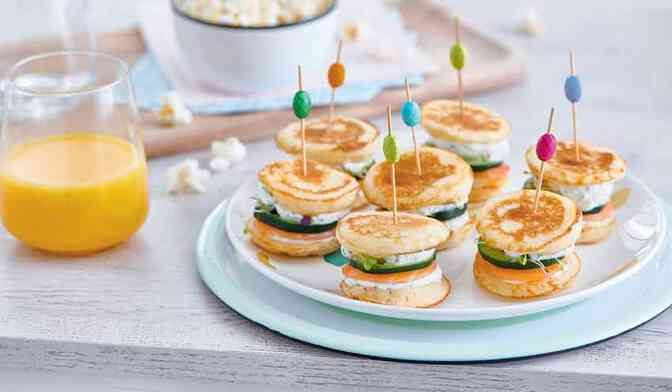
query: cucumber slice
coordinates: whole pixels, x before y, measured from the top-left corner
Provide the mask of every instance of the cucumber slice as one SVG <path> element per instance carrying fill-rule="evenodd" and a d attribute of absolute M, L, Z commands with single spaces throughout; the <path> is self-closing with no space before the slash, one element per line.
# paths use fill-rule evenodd
<path fill-rule="evenodd" d="M 467 203 L 462 207 L 438 212 L 429 216 L 430 217 L 436 219 L 440 221 L 446 221 L 455 218 L 464 214 L 467 210 Z"/>
<path fill-rule="evenodd" d="M 507 255 L 501 250 L 490 247 L 482 243 L 478 243 L 478 250 L 482 258 L 498 267 L 510 269 L 536 269 L 540 267 L 536 263 L 528 261 L 523 264 L 521 257 L 514 258 Z M 540 261 L 544 266 L 548 266 L 558 263 L 563 257 L 559 258 L 547 259 Z"/>
<path fill-rule="evenodd" d="M 583 211 L 583 213 L 584 215 L 595 214 L 599 213 L 605 208 L 606 204 L 599 206 L 587 211 Z"/>
<path fill-rule="evenodd" d="M 366 273 L 377 274 L 381 274 L 396 273 L 410 271 L 419 269 L 424 268 L 430 265 L 435 259 L 435 254 L 430 258 L 416 263 L 405 265 L 377 264 L 371 265 L 369 269 L 366 269 L 367 265 L 359 261 L 352 259 L 350 260 L 350 264 L 355 268 Z"/>
<path fill-rule="evenodd" d="M 470 162 L 466 161 L 471 165 L 473 171 L 476 172 L 480 172 L 488 170 L 499 166 L 503 164 L 504 163 L 500 161 L 498 162 L 488 161 L 484 162 L 482 161 L 474 162 Z"/>
<path fill-rule="evenodd" d="M 369 163 L 358 171 L 352 171 L 345 167 L 345 165 L 342 166 L 342 169 L 346 172 L 359 180 L 362 180 L 366 175 L 370 168 L 375 164 L 375 160 L 371 159 Z"/>
<path fill-rule="evenodd" d="M 290 232 L 311 234 L 309 233 L 320 233 L 336 228 L 337 222 L 327 224 L 315 225 L 301 225 L 303 224 L 288 221 L 279 216 L 274 210 L 270 211 L 255 209 L 254 213 L 254 217 L 262 222 L 270 225 L 282 230 Z"/>

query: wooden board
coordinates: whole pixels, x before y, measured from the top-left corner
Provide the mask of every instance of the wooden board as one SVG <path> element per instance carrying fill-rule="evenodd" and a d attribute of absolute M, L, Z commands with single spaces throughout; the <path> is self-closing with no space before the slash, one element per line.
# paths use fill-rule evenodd
<path fill-rule="evenodd" d="M 151 157 L 187 152 L 208 147 L 212 140 L 235 136 L 246 142 L 270 136 L 294 118 L 290 110 L 282 110 L 217 116 L 197 116 L 189 126 L 164 127 L 157 122 L 155 114 L 147 112 L 142 114 L 142 126 L 145 130 L 145 152 Z M 457 92 L 456 76 L 449 63 L 449 49 L 454 41 L 453 25 L 449 12 L 429 1 L 402 2 L 401 12 L 408 29 L 418 32 L 420 46 L 441 65 L 440 72 L 426 76 L 426 82 L 414 89 L 414 99 L 421 102 L 441 97 L 454 97 Z M 465 93 L 471 94 L 512 85 L 524 77 L 524 66 L 521 58 L 505 45 L 483 34 L 466 23 L 462 22 L 462 41 L 469 51 L 469 62 L 464 71 Z M 118 56 L 133 64 L 146 50 L 140 30 L 134 30 L 98 34 L 98 49 Z M 338 109 L 340 114 L 361 118 L 368 118 L 383 115 L 388 105 L 397 110 L 405 97 L 402 89 L 388 89 L 366 104 L 341 105 Z M 23 42 L 1 47 L 0 68 L 7 67 L 22 58 L 36 53 L 59 49 L 60 41 L 55 39 Z M 320 116 L 326 114 L 326 108 L 315 108 L 313 116 Z"/>

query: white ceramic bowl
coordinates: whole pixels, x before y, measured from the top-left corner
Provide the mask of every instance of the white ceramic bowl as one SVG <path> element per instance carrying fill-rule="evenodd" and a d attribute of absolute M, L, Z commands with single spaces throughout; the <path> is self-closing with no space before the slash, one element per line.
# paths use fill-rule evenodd
<path fill-rule="evenodd" d="M 263 91 L 296 83 L 297 64 L 301 64 L 302 68 L 308 72 L 326 67 L 336 32 L 336 0 L 328 10 L 322 14 L 293 24 L 264 27 L 243 27 L 212 23 L 191 17 L 173 5 L 173 10 L 176 38 L 183 54 L 187 59 L 198 79 L 214 87 L 230 91 L 245 92 Z"/>

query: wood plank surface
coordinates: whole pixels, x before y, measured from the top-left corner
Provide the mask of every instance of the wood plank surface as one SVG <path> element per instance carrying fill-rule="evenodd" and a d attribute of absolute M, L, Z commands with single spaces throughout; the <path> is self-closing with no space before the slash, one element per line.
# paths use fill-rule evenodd
<path fill-rule="evenodd" d="M 288 339 L 242 318 L 214 297 L 198 279 L 194 257 L 194 242 L 200 225 L 209 212 L 241 182 L 252 177 L 263 163 L 282 157 L 269 140 L 248 144 L 249 162 L 214 178 L 206 195 L 169 196 L 166 192 L 165 175 L 167 168 L 186 158 L 209 159 L 207 152 L 159 158 L 150 162 L 151 210 L 146 226 L 128 245 L 87 259 L 47 260 L 16 244 L 8 235 L 0 232 L 0 292 L 0 368 L 12 368 L 0 375 L 2 391 L 58 390 L 59 386 L 100 391 L 249 390 L 247 384 L 257 384 L 258 390 L 513 391 L 670 391 L 672 387 L 672 310 L 641 327 L 610 340 L 576 350 L 541 357 L 487 364 L 443 365 L 376 360 L 323 349 Z M 666 1 L 548 2 L 537 5 L 546 31 L 540 38 L 530 39 L 513 32 L 516 18 L 529 5 L 529 1 L 515 0 L 504 2 L 454 1 L 451 5 L 504 40 L 526 51 L 529 73 L 525 83 L 514 88 L 475 96 L 469 100 L 501 112 L 512 124 L 512 160 L 522 159 L 522 149 L 534 142 L 545 125 L 548 107 L 555 104 L 558 113 L 557 130 L 559 137 L 570 137 L 569 107 L 561 90 L 568 67 L 567 52 L 571 47 L 577 51 L 577 65 L 585 93 L 579 109 L 581 135 L 592 142 L 613 147 L 628 161 L 628 169 L 642 177 L 665 201 L 672 202 L 672 176 L 666 175 L 672 143 L 670 99 L 672 52 L 665 50 L 672 32 L 672 4 Z M 114 7 L 132 7 L 136 0 L 119 0 Z M 7 22 L 6 34 L 18 27 Z M 381 127 L 385 121 L 378 117 L 373 121 Z M 18 17 L 14 24 L 27 23 Z M 400 140 L 410 136 L 400 133 Z"/>

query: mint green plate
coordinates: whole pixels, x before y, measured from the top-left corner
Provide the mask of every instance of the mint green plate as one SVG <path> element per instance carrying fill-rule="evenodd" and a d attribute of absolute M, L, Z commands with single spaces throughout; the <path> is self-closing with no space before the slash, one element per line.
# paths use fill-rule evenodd
<path fill-rule="evenodd" d="M 579 347 L 613 337 L 647 322 L 672 305 L 672 264 L 670 247 L 667 243 L 661 252 L 635 275 L 624 281 L 603 291 L 601 295 L 570 306 L 532 315 L 495 320 L 475 321 L 417 321 L 375 316 L 334 307 L 305 297 L 289 290 L 268 279 L 252 268 L 236 254 L 226 234 L 224 215 L 227 203 L 221 203 L 204 222 L 197 246 L 198 268 L 203 281 L 223 302 L 245 317 L 283 335 L 309 343 L 341 351 L 371 356 L 403 360 L 434 361 L 481 361 L 517 358 L 550 353 Z M 670 208 L 666 206 L 666 220 L 670 221 Z"/>

